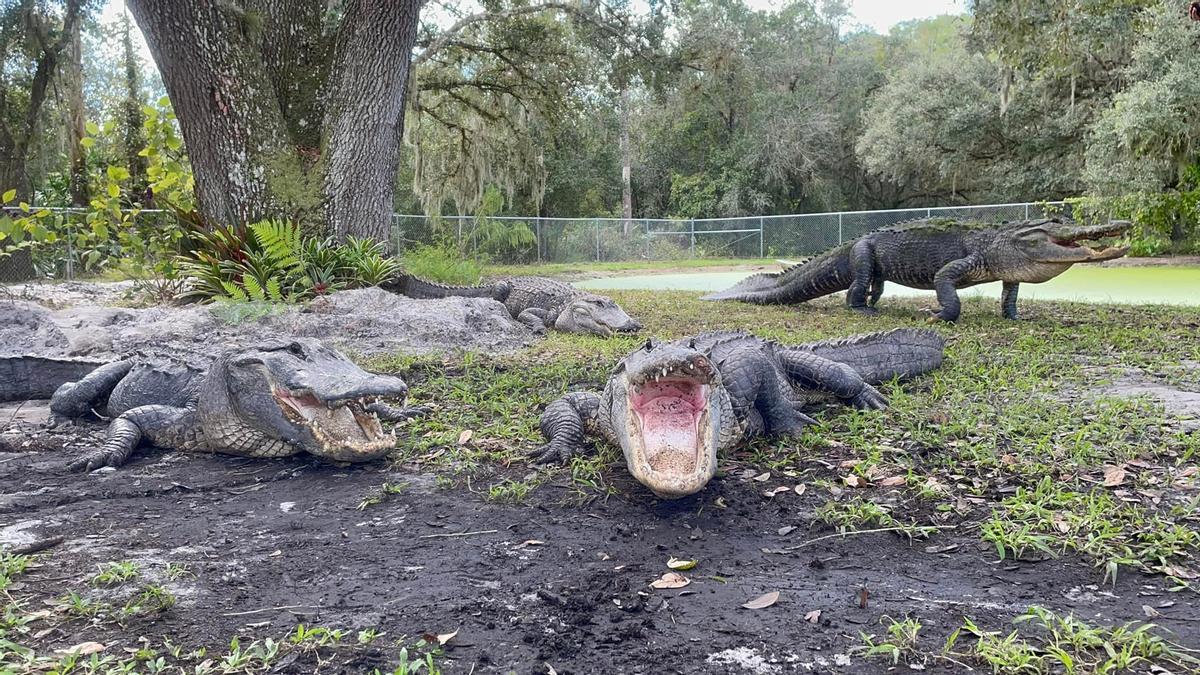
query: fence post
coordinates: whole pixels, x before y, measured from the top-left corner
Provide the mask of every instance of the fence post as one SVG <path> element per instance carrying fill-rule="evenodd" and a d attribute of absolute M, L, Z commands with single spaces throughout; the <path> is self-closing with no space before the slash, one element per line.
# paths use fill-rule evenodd
<path fill-rule="evenodd" d="M 931 217 L 932 213 L 932 209 L 931 208 L 927 208 L 927 218 Z"/>
<path fill-rule="evenodd" d="M 535 233 L 537 249 L 537 262 L 541 264 L 542 260 L 541 224 L 541 217 L 535 217 Z"/>
<path fill-rule="evenodd" d="M 600 223 L 598 219 L 594 219 L 595 233 L 595 242 L 596 250 L 595 261 L 598 262 L 601 260 L 600 247 Z"/>
<path fill-rule="evenodd" d="M 73 225 L 68 217 L 67 220 L 67 257 L 65 271 L 66 277 L 68 281 L 73 281 Z"/>
<path fill-rule="evenodd" d="M 1025 213 L 1024 219 L 1028 221 L 1029 219 L 1029 205 L 1027 202 L 1024 207 Z"/>
<path fill-rule="evenodd" d="M 844 242 L 843 229 L 843 215 L 840 211 L 838 214 L 838 243 L 839 245 Z"/>
<path fill-rule="evenodd" d="M 456 244 L 460 251 L 465 251 L 462 240 L 462 216 L 455 216 L 457 228 Z"/>
<path fill-rule="evenodd" d="M 694 218 L 689 221 L 690 235 L 690 257 L 695 259 L 695 220 Z"/>
<path fill-rule="evenodd" d="M 649 219 L 644 219 L 643 221 L 646 244 L 646 260 L 651 260 L 651 237 L 649 227 Z"/>
<path fill-rule="evenodd" d="M 762 258 L 765 256 L 764 241 L 764 219 L 760 214 L 759 221 L 759 225 L 760 253 L 759 257 Z"/>

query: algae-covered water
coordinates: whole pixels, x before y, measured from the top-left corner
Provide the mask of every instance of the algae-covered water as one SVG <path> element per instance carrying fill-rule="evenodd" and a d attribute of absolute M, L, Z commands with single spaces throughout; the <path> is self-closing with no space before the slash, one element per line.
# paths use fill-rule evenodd
<path fill-rule="evenodd" d="M 1039 284 L 1021 284 L 1020 295 L 1022 299 L 1062 300 L 1110 303 L 1200 305 L 1200 267 L 1150 266 L 1101 267 L 1084 265 L 1077 265 L 1050 281 Z M 751 273 L 747 272 L 710 272 L 607 277 L 576 282 L 577 287 L 593 289 L 660 289 L 714 291 L 728 288 Z M 981 296 L 999 298 L 1002 284 L 996 282 L 960 290 L 960 297 Z M 894 283 L 887 283 L 884 296 L 932 296 L 934 292 L 908 288 Z"/>

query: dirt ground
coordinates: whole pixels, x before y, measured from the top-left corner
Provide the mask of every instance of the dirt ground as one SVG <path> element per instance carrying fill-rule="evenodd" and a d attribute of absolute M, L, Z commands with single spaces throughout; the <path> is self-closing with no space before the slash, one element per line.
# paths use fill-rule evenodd
<path fill-rule="evenodd" d="M 83 475 L 63 473 L 62 461 L 101 433 L 99 425 L 29 434 L 44 408 L 30 403 L 16 417 L 10 404 L 0 414 L 23 430 L 0 441 L 0 546 L 20 547 L 61 537 L 48 562 L 22 576 L 19 590 L 34 607 L 74 589 L 102 600 L 108 592 L 85 583 L 103 561 L 131 560 L 175 595 L 179 604 L 154 618 L 135 619 L 123 626 L 75 620 L 38 635 L 33 646 L 54 649 L 92 639 L 114 651 L 138 646 L 138 638 L 220 647 L 233 636 L 249 639 L 283 635 L 299 624 L 385 631 L 389 638 L 458 632 L 445 646 L 445 672 L 590 673 L 881 673 L 887 663 L 848 653 L 862 632 L 881 633 L 880 618 L 919 618 L 933 653 L 966 614 L 984 627 L 1009 631 L 1011 618 L 1033 603 L 1100 624 L 1121 624 L 1152 606 L 1163 615 L 1154 621 L 1183 645 L 1200 645 L 1200 603 L 1194 593 L 1170 593 L 1163 578 L 1124 572 L 1114 586 L 1099 586 L 1096 570 L 1077 558 L 1003 563 L 974 536 L 958 536 L 952 529 L 913 543 L 890 532 L 840 537 L 809 527 L 821 498 L 787 491 L 768 498 L 763 490 L 789 482 L 782 474 L 760 482 L 734 470 L 696 496 L 675 502 L 657 501 L 629 478 L 619 478 L 617 497 L 568 506 L 551 485 L 520 506 L 490 503 L 469 491 L 439 489 L 432 478 L 378 465 L 344 468 L 298 460 L 255 460 L 144 451 L 122 469 Z M 321 672 L 358 672 L 387 665 L 393 653 L 368 648 L 327 656 Z M 699 560 L 685 589 L 657 591 L 648 587 L 672 556 Z M 275 672 L 313 672 L 310 656 L 293 652 Z M 917 664 L 932 673 L 965 673 L 965 666 L 939 659 Z M 780 601 L 764 609 L 743 609 L 743 602 L 776 590 Z M 383 483 L 404 484 L 404 490 L 363 506 Z M 166 564 L 185 565 L 191 574 L 175 581 L 162 577 Z"/>

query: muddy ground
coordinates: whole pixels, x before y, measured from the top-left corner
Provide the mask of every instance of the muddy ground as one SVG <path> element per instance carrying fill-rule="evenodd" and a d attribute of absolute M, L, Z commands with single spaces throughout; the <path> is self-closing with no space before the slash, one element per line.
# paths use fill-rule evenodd
<path fill-rule="evenodd" d="M 1164 579 L 1125 572 L 1113 586 L 1100 586 L 1098 570 L 1078 558 L 1004 563 L 973 534 L 960 536 L 952 529 L 913 543 L 891 532 L 835 537 L 810 525 L 823 497 L 789 491 L 767 498 L 764 489 L 796 482 L 780 474 L 759 482 L 731 464 L 726 475 L 692 498 L 660 502 L 616 470 L 618 497 L 571 505 L 566 486 L 544 488 L 523 506 L 494 504 L 469 491 L 438 489 L 433 478 L 379 465 L 344 468 L 300 460 L 255 460 L 142 451 L 123 469 L 83 475 L 63 473 L 62 460 L 102 433 L 96 425 L 32 435 L 8 433 L 0 450 L 0 544 L 16 548 L 63 538 L 15 589 L 34 607 L 74 590 L 101 601 L 133 592 L 90 587 L 87 581 L 103 561 L 129 560 L 179 598 L 176 606 L 157 616 L 96 625 L 76 619 L 44 632 L 34 642 L 46 652 L 88 640 L 105 644 L 110 652 L 139 646 L 139 638 L 221 648 L 234 636 L 249 639 L 284 635 L 298 623 L 351 629 L 378 628 L 390 639 L 459 631 L 445 646 L 445 672 L 590 673 L 881 673 L 888 663 L 849 652 L 862 632 L 881 633 L 880 618 L 920 618 L 925 648 L 933 653 L 967 615 L 986 628 L 1011 630 L 1011 619 L 1033 603 L 1098 624 L 1121 624 L 1153 607 L 1163 615 L 1154 620 L 1184 645 L 1200 645 L 1200 603 L 1194 593 L 1170 593 Z M 327 655 L 321 672 L 362 672 L 392 662 L 395 649 L 358 649 Z M 687 587 L 671 591 L 648 588 L 672 556 L 699 560 Z M 313 672 L 313 656 L 295 653 L 278 672 Z M 916 663 L 931 673 L 966 673 L 963 665 L 936 659 Z M 781 593 L 776 605 L 754 611 L 739 606 L 771 590 Z M 28 431 L 44 409 L 31 404 L 12 422 Z M 385 483 L 405 485 L 402 491 L 363 505 Z M 163 576 L 167 563 L 186 566 L 190 575 L 173 581 Z"/>

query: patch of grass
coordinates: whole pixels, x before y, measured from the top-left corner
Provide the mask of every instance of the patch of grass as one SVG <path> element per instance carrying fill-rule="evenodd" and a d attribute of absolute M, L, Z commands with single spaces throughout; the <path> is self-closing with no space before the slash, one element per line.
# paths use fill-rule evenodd
<path fill-rule="evenodd" d="M 559 276 L 583 276 L 591 273 L 642 272 L 650 272 L 658 270 L 699 269 L 730 266 L 767 266 L 778 267 L 778 261 L 772 258 L 752 259 L 730 258 L 693 258 L 688 259 L 653 261 L 622 261 L 602 262 L 548 263 L 528 265 L 486 265 L 483 272 L 488 276 L 520 276 L 525 275 L 554 277 Z"/>
<path fill-rule="evenodd" d="M 866 657 L 882 657 L 891 661 L 892 666 L 898 665 L 903 657 L 907 663 L 917 663 L 921 661 L 918 649 L 919 633 L 922 627 L 920 621 L 914 618 L 908 618 L 898 621 L 890 617 L 885 616 L 880 619 L 880 623 L 886 626 L 886 635 L 881 637 L 871 634 L 859 633 L 863 644 L 855 649 Z"/>
<path fill-rule="evenodd" d="M 455 285 L 473 285 L 479 283 L 482 276 L 482 269 L 478 262 L 464 256 L 452 244 L 418 245 L 407 248 L 403 254 L 403 269 L 408 273 L 430 281 Z"/>
<path fill-rule="evenodd" d="M 32 560 L 30 556 L 7 553 L 0 554 L 0 592 L 5 592 L 12 583 L 14 579 L 24 573 Z"/>
<path fill-rule="evenodd" d="M 116 562 L 109 562 L 98 565 L 99 570 L 91 579 L 92 584 L 98 586 L 111 586 L 124 583 L 138 576 L 140 572 L 138 565 L 132 561 L 118 561 Z"/>
<path fill-rule="evenodd" d="M 1149 672 L 1197 672 L 1200 662 L 1193 654 L 1157 634 L 1154 624 L 1127 624 L 1112 627 L 1092 626 L 1070 615 L 1062 616 L 1044 608 L 1034 606 L 1013 621 L 1027 629 L 1022 632 L 1015 630 L 1007 634 L 996 631 L 986 631 L 969 619 L 947 641 L 945 652 L 989 666 L 997 673 L 1029 673 L 1034 675 L 1064 672 L 1102 675 L 1129 672 L 1135 667 L 1144 668 Z M 965 635 L 975 638 L 975 644 L 966 652 L 953 652 L 956 643 Z"/>
<path fill-rule="evenodd" d="M 408 485 L 405 483 L 396 483 L 384 482 L 377 491 L 374 491 L 363 499 L 357 506 L 357 510 L 364 510 L 371 506 L 377 505 L 383 503 L 389 496 L 401 494 Z"/>
<path fill-rule="evenodd" d="M 819 507 L 816 513 L 818 520 L 837 529 L 842 534 L 862 530 L 890 528 L 911 538 L 927 536 L 936 530 L 931 526 L 924 526 L 911 522 L 903 522 L 894 518 L 886 507 L 871 501 L 856 496 L 846 501 L 830 501 Z"/>
<path fill-rule="evenodd" d="M 485 498 L 490 502 L 498 503 L 519 504 L 524 502 L 529 494 L 536 486 L 536 482 L 525 480 L 519 480 L 505 479 L 497 483 L 488 486 Z"/>

